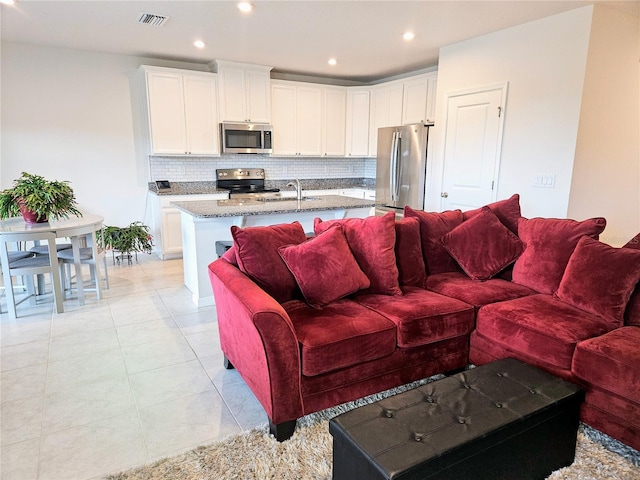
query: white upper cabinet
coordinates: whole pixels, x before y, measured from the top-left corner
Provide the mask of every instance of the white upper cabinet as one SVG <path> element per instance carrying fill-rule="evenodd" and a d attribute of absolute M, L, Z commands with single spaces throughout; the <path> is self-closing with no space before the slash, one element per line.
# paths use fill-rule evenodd
<path fill-rule="evenodd" d="M 318 87 L 302 85 L 296 88 L 296 112 L 297 134 L 297 154 L 304 156 L 318 156 L 322 155 L 322 89 Z"/>
<path fill-rule="evenodd" d="M 402 124 L 421 123 L 433 123 L 435 100 L 435 89 L 437 78 L 436 73 L 418 76 L 404 82 L 402 117 Z"/>
<path fill-rule="evenodd" d="M 437 72 L 427 73 L 377 85 L 372 88 L 370 124 L 369 156 L 375 156 L 377 151 L 377 128 L 415 123 L 433 123 L 434 119 L 435 107 Z"/>
<path fill-rule="evenodd" d="M 370 116 L 370 127 L 369 154 L 375 157 L 377 149 L 377 132 L 379 128 L 400 125 L 402 124 L 403 90 L 403 83 L 395 81 L 372 87 L 371 109 Z"/>
<path fill-rule="evenodd" d="M 217 79 L 215 74 L 164 68 L 142 66 L 145 80 L 150 142 L 150 154 L 155 155 L 196 155 L 203 156 L 219 154 L 219 146 L 217 96 Z"/>
<path fill-rule="evenodd" d="M 273 156 L 344 156 L 345 131 L 346 87 L 330 87 L 309 83 L 273 80 L 272 85 Z"/>
<path fill-rule="evenodd" d="M 346 156 L 365 157 L 369 155 L 369 130 L 370 104 L 371 90 L 367 88 L 349 87 L 347 97 L 346 147 Z"/>
<path fill-rule="evenodd" d="M 219 82 L 220 120 L 230 122 L 246 122 L 271 123 L 271 108 L 270 67 L 239 63 L 235 62 L 216 60 Z"/>
<path fill-rule="evenodd" d="M 346 116 L 347 92 L 345 87 L 335 87 L 337 88 L 323 87 L 323 139 L 322 149 L 324 156 L 334 156 L 345 157 Z"/>
<path fill-rule="evenodd" d="M 273 147 L 273 151 L 272 155 L 293 156 L 297 154 L 296 111 L 296 87 L 288 82 L 278 82 L 274 81 L 272 84 L 272 118 L 273 132 L 272 137 Z"/>

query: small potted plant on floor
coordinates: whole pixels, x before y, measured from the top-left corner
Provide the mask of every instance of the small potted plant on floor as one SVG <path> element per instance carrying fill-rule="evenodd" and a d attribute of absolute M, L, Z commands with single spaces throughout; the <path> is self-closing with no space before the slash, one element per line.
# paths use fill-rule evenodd
<path fill-rule="evenodd" d="M 122 253 L 118 258 L 118 264 L 121 257 L 126 258 L 131 265 L 131 252 L 135 253 L 137 258 L 137 252 L 143 252 L 151 254 L 153 245 L 149 227 L 138 221 L 132 223 L 127 227 L 106 226 L 99 235 L 99 241 L 104 242 L 105 248 Z"/>
<path fill-rule="evenodd" d="M 83 216 L 78 209 L 74 193 L 68 181 L 48 180 L 41 176 L 22 172 L 21 177 L 13 181 L 13 187 L 0 192 L 0 219 L 22 215 L 26 223 L 39 223 L 46 222 L 50 219 L 67 218 L 71 215 Z"/>

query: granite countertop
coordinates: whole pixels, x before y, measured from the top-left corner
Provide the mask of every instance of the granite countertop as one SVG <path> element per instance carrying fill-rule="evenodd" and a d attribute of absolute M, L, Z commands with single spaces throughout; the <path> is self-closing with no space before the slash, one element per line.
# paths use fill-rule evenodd
<path fill-rule="evenodd" d="M 204 181 L 202 182 L 171 182 L 171 188 L 158 191 L 156 184 L 153 182 L 148 183 L 149 192 L 160 196 L 171 195 L 187 195 L 210 194 L 215 194 L 219 193 L 228 194 L 228 189 L 218 189 L 216 182 Z"/>
<path fill-rule="evenodd" d="M 184 182 L 173 182 L 172 180 L 170 189 L 163 189 L 158 191 L 155 182 L 149 182 L 148 185 L 149 192 L 160 196 L 169 195 L 187 195 L 228 193 L 228 189 L 218 189 L 216 181 Z M 350 188 L 354 188 L 375 189 L 375 180 L 363 178 L 343 178 L 339 179 L 301 179 L 300 181 L 304 190 L 320 190 Z M 285 180 L 266 180 L 266 188 L 278 188 L 282 190 L 287 190 L 286 184 L 289 182 Z"/>
<path fill-rule="evenodd" d="M 200 200 L 171 202 L 171 205 L 196 218 L 211 218 L 241 216 L 277 214 L 300 212 L 335 210 L 359 208 L 368 208 L 383 204 L 374 201 L 334 195 L 310 197 L 306 200 L 299 201 L 295 198 L 291 198 L 266 201 L 253 199 L 249 200 L 238 199 L 218 200 Z"/>

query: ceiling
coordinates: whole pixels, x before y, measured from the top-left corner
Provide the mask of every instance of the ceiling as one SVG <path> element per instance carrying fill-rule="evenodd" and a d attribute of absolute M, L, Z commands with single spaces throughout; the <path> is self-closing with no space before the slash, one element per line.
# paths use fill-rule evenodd
<path fill-rule="evenodd" d="M 1 6 L 1 40 L 7 41 L 190 62 L 207 65 L 215 58 L 273 66 L 275 72 L 366 82 L 437 65 L 439 47 L 594 3 L 602 3 L 638 16 L 640 1 L 557 1 L 551 0 L 519 1 L 378 1 L 357 0 L 347 1 L 283 1 L 253 0 L 256 9 L 249 14 L 240 13 L 234 1 L 196 1 L 184 0 L 162 1 L 39 1 L 17 0 L 14 6 Z M 169 20 L 161 27 L 139 24 L 138 19 L 140 12 L 169 16 Z M 416 34 L 412 41 L 403 41 L 402 34 L 409 30 Z M 195 39 L 202 39 L 207 45 L 199 50 L 192 45 Z M 337 65 L 331 67 L 327 62 L 330 57 L 337 58 Z"/>

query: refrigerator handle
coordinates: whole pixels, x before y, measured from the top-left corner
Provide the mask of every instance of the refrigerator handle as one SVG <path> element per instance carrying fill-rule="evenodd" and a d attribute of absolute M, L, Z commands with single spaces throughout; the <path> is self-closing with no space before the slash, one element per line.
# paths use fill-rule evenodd
<path fill-rule="evenodd" d="M 390 189 L 391 199 L 394 203 L 398 200 L 397 195 L 397 170 L 399 138 L 399 133 L 396 131 L 394 131 L 392 137 L 392 143 L 390 157 L 390 163 L 389 167 L 390 175 Z"/>

